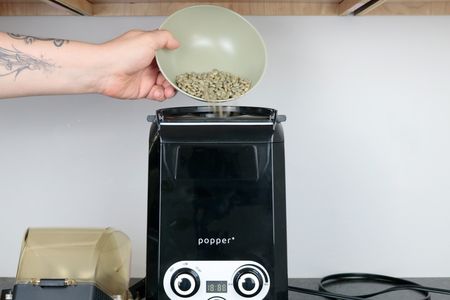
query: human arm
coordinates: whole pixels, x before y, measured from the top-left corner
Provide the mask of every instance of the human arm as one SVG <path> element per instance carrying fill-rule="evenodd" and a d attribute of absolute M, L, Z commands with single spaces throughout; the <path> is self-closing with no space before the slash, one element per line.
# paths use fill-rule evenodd
<path fill-rule="evenodd" d="M 157 50 L 163 48 L 174 49 L 178 47 L 178 43 L 168 31 L 143 31 L 133 30 L 111 41 L 101 44 L 93 44 L 71 41 L 48 39 L 42 39 L 14 34 L 0 33 L 0 98 L 6 98 L 36 95 L 98 93 L 121 99 L 137 99 L 146 98 L 156 100 L 164 100 L 173 96 L 175 92 L 159 71 L 154 59 Z"/>

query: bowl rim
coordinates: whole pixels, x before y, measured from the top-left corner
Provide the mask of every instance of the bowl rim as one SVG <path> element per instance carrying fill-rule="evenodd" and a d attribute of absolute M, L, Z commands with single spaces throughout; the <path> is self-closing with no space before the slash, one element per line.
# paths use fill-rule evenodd
<path fill-rule="evenodd" d="M 240 98 L 246 95 L 252 91 L 262 80 L 266 72 L 268 61 L 268 55 L 266 45 L 264 40 L 259 32 L 253 24 L 249 22 L 246 18 L 231 9 L 218 5 L 204 4 L 199 5 L 192 5 L 178 10 L 167 17 L 159 27 L 158 30 L 165 30 L 163 27 L 174 17 L 178 14 L 190 9 L 196 9 L 202 7 L 211 7 L 231 13 L 237 16 L 242 20 L 249 25 L 256 34 L 261 42 L 264 53 L 264 63 L 263 70 L 257 82 L 253 84 L 249 90 L 243 94 L 238 97 L 234 97 L 229 99 L 219 100 L 208 100 L 198 97 L 192 95 L 184 91 L 177 86 L 176 83 L 172 82 L 161 67 L 158 56 L 159 50 L 156 52 L 155 56 L 156 62 L 160 72 L 164 77 L 175 89 L 191 98 L 201 101 L 211 103 L 218 103 L 232 101 Z"/>

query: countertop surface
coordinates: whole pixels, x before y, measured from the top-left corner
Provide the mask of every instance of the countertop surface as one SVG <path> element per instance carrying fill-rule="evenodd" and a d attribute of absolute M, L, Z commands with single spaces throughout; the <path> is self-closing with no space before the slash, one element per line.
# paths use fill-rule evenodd
<path fill-rule="evenodd" d="M 347 286 L 337 286 L 335 291 L 344 294 L 348 294 L 367 293 L 376 291 L 380 286 L 365 284 L 357 284 L 359 285 Z M 450 289 L 450 278 L 415 278 L 410 280 L 412 280 L 420 284 L 427 286 L 446 289 Z M 373 300 L 418 300 L 423 298 L 415 293 L 402 291 L 404 292 L 397 292 L 387 295 L 370 298 Z M 317 289 L 319 279 L 290 279 L 290 285 L 313 289 Z M 289 300 L 310 300 L 327 299 L 320 297 L 312 296 L 294 293 L 290 292 L 289 296 Z M 15 280 L 11 278 L 0 278 L 0 290 L 3 289 L 11 288 Z M 433 294 L 430 300 L 449 300 L 450 296 Z"/>

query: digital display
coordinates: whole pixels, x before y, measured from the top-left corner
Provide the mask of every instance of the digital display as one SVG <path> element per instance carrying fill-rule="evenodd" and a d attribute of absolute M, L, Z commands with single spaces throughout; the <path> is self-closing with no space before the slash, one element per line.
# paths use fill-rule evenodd
<path fill-rule="evenodd" d="M 206 292 L 209 293 L 227 293 L 227 281 L 206 281 Z"/>

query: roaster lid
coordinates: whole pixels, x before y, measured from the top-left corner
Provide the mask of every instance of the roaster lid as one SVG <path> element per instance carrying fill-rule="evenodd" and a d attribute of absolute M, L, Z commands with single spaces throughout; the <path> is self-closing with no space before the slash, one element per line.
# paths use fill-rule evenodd
<path fill-rule="evenodd" d="M 199 123 L 256 123 L 267 123 L 268 125 L 272 125 L 276 122 L 284 121 L 284 116 L 277 118 L 277 113 L 276 109 L 258 107 L 228 106 L 196 106 L 192 107 L 178 107 L 161 109 L 156 112 L 156 119 L 159 124 L 170 123 L 188 123 L 192 122 Z M 149 121 L 155 121 L 155 116 L 149 116 Z"/>

